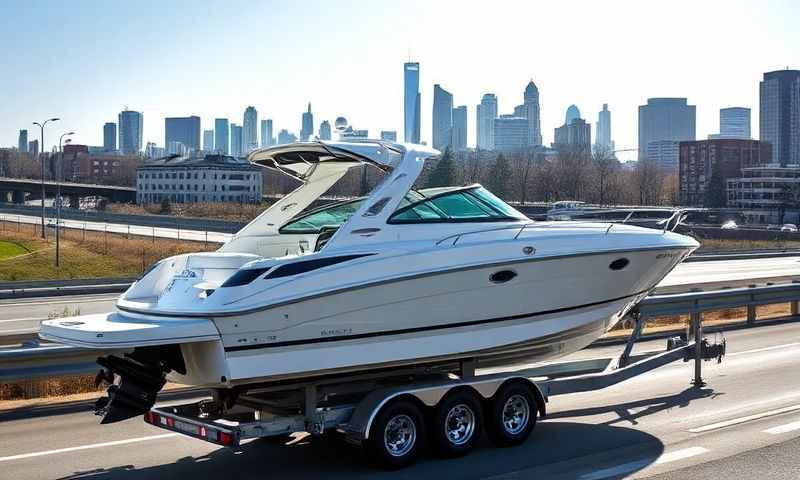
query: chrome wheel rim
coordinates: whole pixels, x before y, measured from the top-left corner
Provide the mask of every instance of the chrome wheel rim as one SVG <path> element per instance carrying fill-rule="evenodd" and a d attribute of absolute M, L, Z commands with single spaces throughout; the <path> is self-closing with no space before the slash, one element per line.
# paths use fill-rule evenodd
<path fill-rule="evenodd" d="M 393 417 L 387 424 L 384 430 L 384 445 L 387 452 L 394 457 L 400 457 L 406 455 L 413 447 L 416 441 L 417 433 L 416 423 L 407 415 L 401 414 Z"/>
<path fill-rule="evenodd" d="M 444 425 L 446 437 L 451 444 L 459 446 L 468 442 L 473 436 L 476 424 L 476 418 L 475 414 L 471 408 L 464 404 L 458 404 L 450 409 L 447 414 Z"/>
<path fill-rule="evenodd" d="M 502 416 L 503 427 L 507 433 L 514 435 L 518 434 L 524 430 L 530 419 L 530 407 L 526 398 L 519 394 L 515 394 L 508 398 L 504 405 Z"/>

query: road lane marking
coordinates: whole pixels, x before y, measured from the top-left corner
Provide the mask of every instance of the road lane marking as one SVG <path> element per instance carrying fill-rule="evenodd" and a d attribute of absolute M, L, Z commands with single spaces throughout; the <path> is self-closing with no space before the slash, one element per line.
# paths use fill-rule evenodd
<path fill-rule="evenodd" d="M 94 297 L 94 296 L 87 298 L 75 298 L 78 296 L 70 296 L 74 300 L 60 300 L 46 301 L 26 302 L 0 303 L 0 305 L 13 307 L 14 306 L 48 305 L 63 304 L 70 304 L 93 303 L 107 301 L 113 301 L 117 299 L 120 294 L 116 293 L 111 295 L 110 293 L 108 297 Z M 57 297 L 46 297 L 49 298 L 59 298 Z"/>
<path fill-rule="evenodd" d="M 115 441 L 71 447 L 59 449 L 21 454 L 4 457 L 0 457 L 0 462 L 16 460 L 29 458 L 56 454 L 98 448 L 123 445 L 178 436 L 180 434 L 174 433 L 155 435 L 151 436 L 134 438 L 130 439 Z"/>
<path fill-rule="evenodd" d="M 786 344 L 767 347 L 760 348 L 738 352 L 726 354 L 726 356 L 734 356 L 746 354 L 763 352 L 768 351 L 785 348 L 789 347 L 800 346 L 800 342 L 790 343 Z"/>
<path fill-rule="evenodd" d="M 778 426 L 767 429 L 762 432 L 772 434 L 774 435 L 786 433 L 800 429 L 800 421 L 796 421 L 798 422 L 794 422 Z"/>
<path fill-rule="evenodd" d="M 674 451 L 663 454 L 658 459 L 654 464 L 662 464 L 680 460 L 703 454 L 708 452 L 709 450 L 705 448 L 701 447 L 691 447 L 683 449 Z"/>
<path fill-rule="evenodd" d="M 703 454 L 708 453 L 708 449 L 701 447 L 689 447 L 687 448 L 665 453 L 655 459 L 645 459 L 634 461 L 584 474 L 579 477 L 580 480 L 599 480 L 614 477 L 631 473 L 641 470 L 651 465 L 659 465 L 681 460 Z"/>
<path fill-rule="evenodd" d="M 726 427 L 751 421 L 771 416 L 773 416 L 800 410 L 800 405 L 795 405 L 778 409 L 742 417 L 732 419 L 703 426 L 690 429 L 688 431 L 692 433 L 701 433 Z"/>

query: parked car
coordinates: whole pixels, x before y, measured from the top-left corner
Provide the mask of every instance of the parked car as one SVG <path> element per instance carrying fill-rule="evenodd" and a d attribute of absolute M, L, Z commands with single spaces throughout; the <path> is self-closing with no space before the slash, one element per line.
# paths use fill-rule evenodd
<path fill-rule="evenodd" d="M 789 223 L 785 224 L 781 227 L 780 231 L 785 232 L 797 232 L 797 226 L 794 224 Z"/>
<path fill-rule="evenodd" d="M 771 225 L 767 225 L 766 230 L 780 230 L 782 227 L 780 225 L 770 224 Z"/>
<path fill-rule="evenodd" d="M 733 220 L 729 220 L 725 222 L 719 227 L 722 229 L 737 229 L 738 227 L 737 223 Z"/>

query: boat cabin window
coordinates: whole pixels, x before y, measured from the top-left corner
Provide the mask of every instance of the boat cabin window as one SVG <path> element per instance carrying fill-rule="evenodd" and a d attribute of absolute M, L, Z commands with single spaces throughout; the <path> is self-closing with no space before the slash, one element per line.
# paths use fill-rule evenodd
<path fill-rule="evenodd" d="M 429 197 L 399 208 L 389 219 L 389 223 L 399 224 L 404 223 L 421 223 L 516 220 L 525 218 L 524 216 L 482 187 L 477 186 L 471 188 L 446 191 Z"/>

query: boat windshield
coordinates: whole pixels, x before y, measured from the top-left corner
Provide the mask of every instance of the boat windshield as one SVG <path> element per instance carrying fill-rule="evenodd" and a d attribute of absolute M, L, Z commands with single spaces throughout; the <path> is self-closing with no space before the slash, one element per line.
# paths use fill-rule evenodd
<path fill-rule="evenodd" d="M 413 223 L 471 222 L 484 222 L 518 220 L 526 219 L 526 217 L 481 186 L 474 186 L 463 189 L 445 191 L 399 208 L 393 213 L 387 222 L 392 224 Z"/>
<path fill-rule="evenodd" d="M 279 230 L 281 234 L 319 234 L 323 228 L 337 228 L 349 220 L 350 217 L 359 209 L 367 197 L 363 197 L 357 199 L 324 206 L 306 213 L 302 214 L 283 226 Z M 420 193 L 412 190 L 407 193 L 400 204 L 401 208 L 426 197 Z"/>

